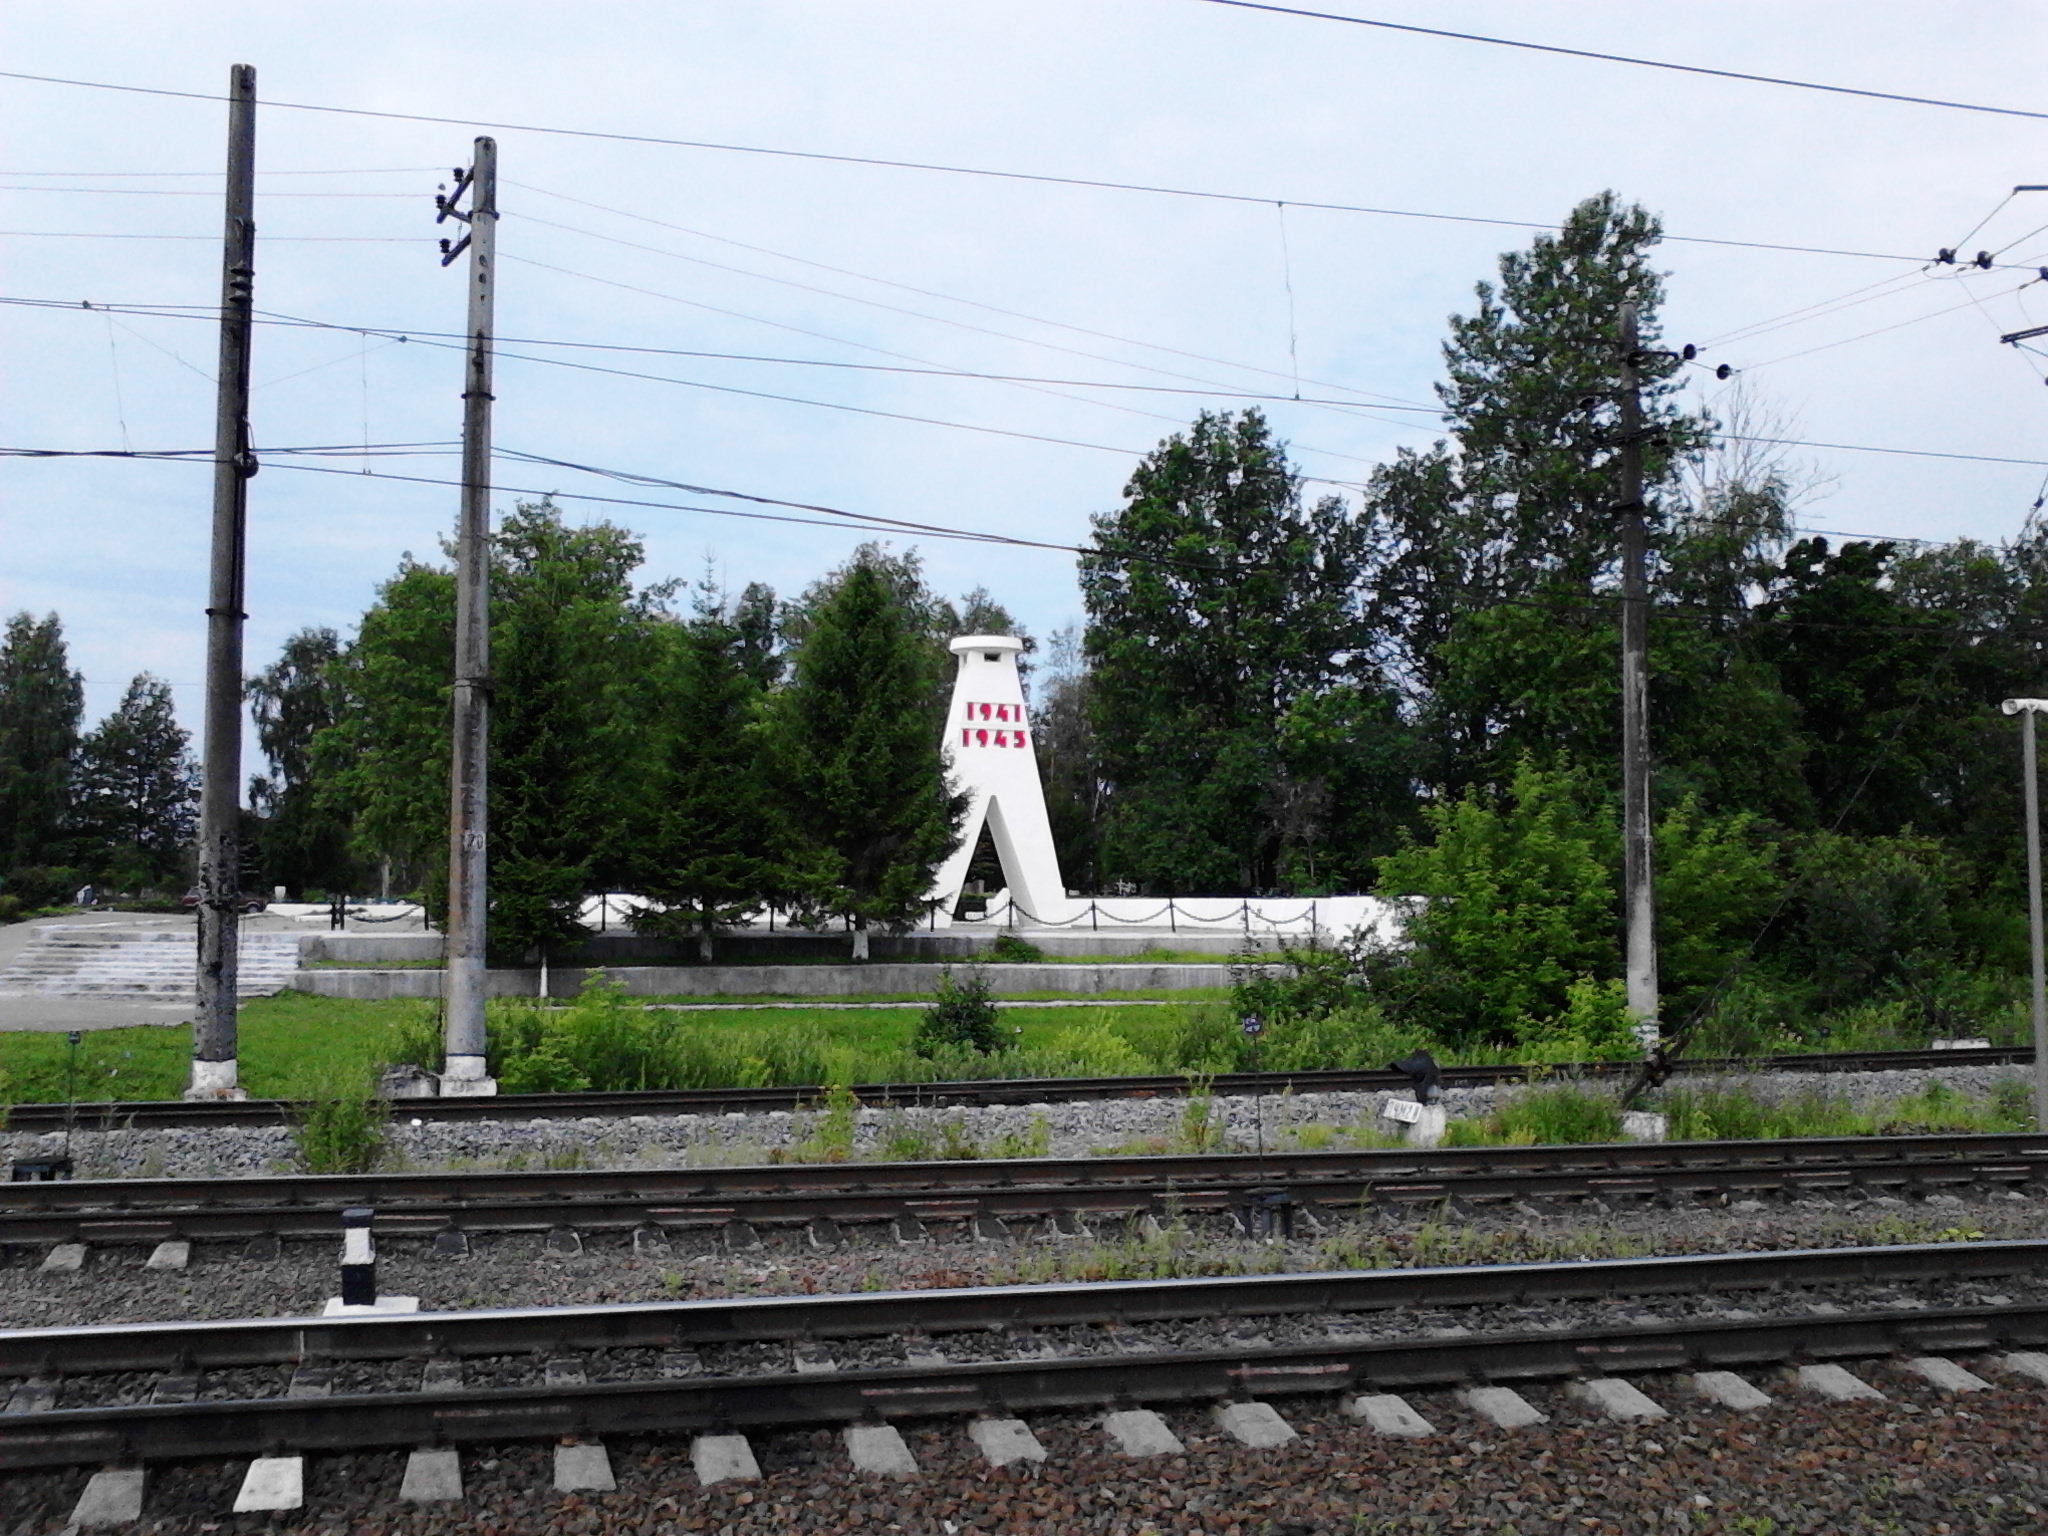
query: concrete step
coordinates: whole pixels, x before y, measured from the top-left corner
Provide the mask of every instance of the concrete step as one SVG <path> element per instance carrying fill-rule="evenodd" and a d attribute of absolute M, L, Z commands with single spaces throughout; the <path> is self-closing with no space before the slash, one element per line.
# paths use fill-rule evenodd
<path fill-rule="evenodd" d="M 116 997 L 131 1000 L 180 1002 L 190 999 L 196 986 L 196 960 L 192 930 L 139 930 L 59 925 L 38 930 L 29 947 L 0 972 L 0 992 L 44 996 Z M 297 967 L 300 935 L 288 932 L 242 934 L 239 943 L 237 991 L 240 997 L 269 995 L 285 988 Z"/>

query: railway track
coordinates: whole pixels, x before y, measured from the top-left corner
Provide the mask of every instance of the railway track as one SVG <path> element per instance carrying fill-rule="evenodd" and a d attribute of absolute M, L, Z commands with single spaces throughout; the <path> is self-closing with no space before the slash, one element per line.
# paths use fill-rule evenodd
<path fill-rule="evenodd" d="M 827 1096 L 823 1085 L 780 1087 L 506 1095 L 488 1098 L 402 1100 L 405 1116 L 434 1121 L 603 1118 L 754 1113 L 815 1107 Z M 1186 1095 L 1197 1080 L 1179 1075 L 1082 1079 L 1020 1079 L 851 1086 L 862 1104 L 877 1107 L 977 1107 Z M 105 1129 L 283 1125 L 300 1107 L 290 1100 L 242 1101 L 104 1101 L 64 1104 L 17 1104 L 8 1109 L 7 1130 L 43 1134 L 67 1128 Z M 1674 1067 L 1680 1073 L 1710 1075 L 1734 1072 L 1825 1072 L 1922 1071 L 1944 1067 L 1986 1067 L 2032 1063 L 2031 1047 L 1985 1048 L 1681 1060 Z M 1387 1069 L 1223 1074 L 1198 1080 L 1204 1089 L 1222 1095 L 1386 1092 L 1409 1087 L 1407 1076 Z M 1441 1079 L 1446 1088 L 1481 1087 L 1524 1081 L 1531 1069 L 1520 1066 L 1445 1066 Z M 1639 1068 L 1636 1062 L 1600 1062 L 1539 1069 L 1545 1074 L 1606 1078 L 1629 1076 Z"/>
<path fill-rule="evenodd" d="M 437 1173 L 37 1182 L 0 1184 L 0 1244 L 133 1243 L 335 1235 L 342 1208 L 371 1207 L 384 1237 L 548 1230 L 751 1230 L 802 1227 L 825 1234 L 862 1223 L 893 1223 L 898 1235 L 945 1223 L 972 1224 L 987 1235 L 1002 1235 L 1004 1222 L 1074 1223 L 1186 1212 L 1331 1213 L 1379 1204 L 1554 1198 L 1682 1201 L 1837 1190 L 1923 1194 L 1969 1186 L 2048 1190 L 2048 1134 L 2022 1133 L 1578 1146 L 1411 1149 L 910 1163 L 858 1163 L 519 1173 Z"/>
<path fill-rule="evenodd" d="M 1628 1379 L 1891 1357 L 2003 1356 L 2008 1369 L 2048 1377 L 2048 1241 L 1928 1245 L 1592 1262 L 963 1289 L 321 1319 L 31 1329 L 0 1333 L 0 1380 L 13 1388 L 0 1424 L 0 1466 L 9 1469 L 536 1439 L 596 1441 L 609 1434 L 684 1433 L 727 1436 L 750 1429 L 821 1423 L 876 1427 L 930 1417 L 1014 1420 L 1020 1412 L 1345 1394 L 1380 1399 L 1414 1387 Z M 2022 1295 L 1989 1296 L 1987 1282 Z"/>

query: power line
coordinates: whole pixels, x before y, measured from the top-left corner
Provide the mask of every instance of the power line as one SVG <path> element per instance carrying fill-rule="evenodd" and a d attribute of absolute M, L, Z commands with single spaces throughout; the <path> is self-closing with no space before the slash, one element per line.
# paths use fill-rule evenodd
<path fill-rule="evenodd" d="M 1283 201 L 1298 209 L 1552 232 L 1558 227 L 1555 221 L 1532 221 L 1372 206 L 1265 193 L 1244 193 L 933 162 L 576 128 L 266 99 L 265 108 L 593 140 L 970 177 L 1003 181 L 1267 206 Z M 1878 260 L 1920 262 L 1925 257 L 1828 247 L 1666 233 L 1664 240 L 1721 247 Z M 70 87 L 216 103 L 226 99 L 213 93 L 120 84 L 0 70 L 0 77 Z"/>
<path fill-rule="evenodd" d="M 1762 362 L 1745 365 L 1744 371 L 1752 372 L 1758 369 L 1864 340 L 1970 308 L 1980 302 L 1973 293 L 1964 303 L 1877 328 L 1849 337 L 1786 354 Z M 2019 284 L 1993 297 L 2006 297 L 2042 279 L 2035 278 Z"/>
<path fill-rule="evenodd" d="M 105 239 L 219 242 L 219 234 L 199 235 L 88 231 L 0 230 L 0 237 L 23 238 Z M 273 243 L 394 243 L 425 244 L 427 237 L 279 236 L 274 235 L 257 235 L 258 240 Z"/>
<path fill-rule="evenodd" d="M 1071 544 L 880 515 L 717 488 L 502 448 L 493 455 L 529 464 L 542 464 L 637 484 L 662 486 L 791 511 L 768 512 L 498 484 L 492 490 L 503 494 L 838 529 L 842 531 L 890 531 L 948 540 L 1042 550 L 1114 562 L 1176 567 L 1214 576 L 1235 575 L 1241 568 L 1148 553 Z M 1486 596 L 1483 606 L 1523 607 L 1551 614 L 1574 613 L 1610 616 L 1621 600 L 1619 594 L 1591 590 L 1570 598 Z M 60 458 L 93 457 L 204 464 L 211 460 L 214 450 L 47 450 L 0 448 L 0 456 Z M 270 466 L 282 470 L 440 487 L 460 486 L 463 482 L 440 477 L 341 468 L 289 461 Z M 1848 623 L 1789 617 L 1779 611 L 1764 618 L 1772 626 L 1848 631 L 1928 633 L 1929 623 Z M 338 457 L 363 457 L 357 445 L 331 445 L 305 448 L 262 450 L 268 454 Z M 1706 604 L 1681 604 L 1665 601 L 1657 609 L 1669 618 L 1694 613 L 1710 618 L 1723 615 Z M 1796 530 L 1847 538 L 1942 547 L 1932 541 L 1852 535 L 1839 530 Z M 454 444 L 372 445 L 373 449 L 452 451 Z M 1994 638 L 2008 631 L 1964 629 L 1965 637 Z M 807 510 L 825 514 L 817 518 L 797 515 Z"/>
<path fill-rule="evenodd" d="M 1187 350 L 1062 321 L 799 256 L 779 250 L 699 230 L 629 210 L 616 208 L 531 184 L 512 182 L 512 186 L 585 208 L 822 271 L 929 298 L 1100 339 L 1277 378 L 1292 377 L 1277 370 Z M 1413 406 L 1414 402 L 1391 396 L 1380 396 L 1329 380 L 1309 379 L 1309 383 Z"/>
<path fill-rule="evenodd" d="M 1157 374 L 1220 386 L 1224 381 L 1205 379 L 1149 364 L 1128 361 L 1085 350 L 1023 336 L 813 285 L 731 266 L 691 256 L 523 215 L 524 220 L 634 249 L 872 307 L 979 334 Z M 929 361 L 885 349 L 713 306 L 695 300 L 522 257 L 512 257 L 524 263 L 574 277 L 792 331 L 891 356 L 903 357 L 916 362 Z M 1350 407 L 1354 412 L 1363 411 L 1368 402 L 1360 402 Z M 1310 449 L 1321 453 L 1331 450 Z"/>
<path fill-rule="evenodd" d="M 218 199 L 221 193 L 211 189 L 202 190 L 194 189 L 28 186 L 0 185 L 0 192 L 82 195 L 159 196 L 196 197 Z M 282 191 L 264 193 L 266 198 L 323 199 L 370 199 L 419 201 L 416 193 L 382 192 L 304 192 Z"/>
<path fill-rule="evenodd" d="M 500 344 L 569 348 L 853 370 L 917 373 L 928 371 L 939 377 L 1004 379 L 969 371 L 923 370 L 838 361 L 653 348 L 639 345 L 505 336 Z M 1715 436 L 1727 441 L 1893 456 L 2028 467 L 2048 467 L 2048 459 L 1720 432 Z M 463 344 L 458 333 L 346 324 L 259 310 L 257 323 L 291 328 L 334 331 L 392 341 L 409 340 L 430 348 Z M 0 296 L 0 304 L 81 313 L 109 312 L 151 318 L 210 320 L 212 306 L 130 305 Z M 627 370 L 610 369 L 553 358 L 506 353 L 522 361 L 718 391 L 729 390 L 782 402 L 858 411 L 864 408 Z M 1018 376 L 1019 382 L 1043 382 L 1090 388 L 1109 388 L 1195 394 L 1203 392 L 1160 386 Z M 1003 433 L 1001 429 L 906 415 L 901 419 L 973 431 Z M 1041 440 L 1140 457 L 1146 451 L 1047 438 Z M 1223 392 L 1221 397 L 1293 403 L 1290 398 L 1242 392 Z M 1304 476 L 1317 483 L 1354 487 L 1359 483 Z M 1331 405 L 1353 409 L 1349 402 L 1325 401 Z"/>
<path fill-rule="evenodd" d="M 1259 0 L 1202 0 L 1207 3 L 1235 8 L 1541 53 L 1904 104 L 2048 121 L 2048 113 L 1823 83 L 1562 46 L 1284 6 Z"/>
<path fill-rule="evenodd" d="M 0 170 L 0 177 L 25 178 L 82 179 L 205 178 L 219 181 L 226 177 L 222 170 L 186 171 L 62 171 Z M 436 166 L 417 167 L 286 169 L 255 171 L 257 177 L 276 176 L 410 175 L 441 174 L 445 168 Z"/>

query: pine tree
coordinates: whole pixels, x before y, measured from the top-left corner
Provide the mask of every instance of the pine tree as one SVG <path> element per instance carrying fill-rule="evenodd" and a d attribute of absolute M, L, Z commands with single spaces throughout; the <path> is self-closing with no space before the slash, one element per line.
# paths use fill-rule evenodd
<path fill-rule="evenodd" d="M 199 771 L 189 747 L 190 736 L 176 721 L 169 685 L 145 672 L 132 680 L 119 706 L 87 736 L 79 751 L 78 808 L 89 858 L 97 874 L 117 888 L 146 888 L 180 881 L 196 831 Z"/>
<path fill-rule="evenodd" d="M 82 676 L 70 668 L 59 617 L 53 612 L 39 622 L 25 611 L 9 618 L 0 646 L 0 874 L 11 891 L 25 880 L 42 887 L 54 882 L 57 872 L 50 867 L 64 864 L 83 696 Z M 17 892 L 36 904 L 58 893 L 42 888 Z"/>
<path fill-rule="evenodd" d="M 957 843 L 966 799 L 948 783 L 938 747 L 943 706 L 934 689 L 929 638 L 902 600 L 882 563 L 865 550 L 826 584 L 792 660 L 793 680 L 776 699 L 770 720 L 780 793 L 794 810 L 793 829 L 800 854 L 816 866 L 798 900 L 809 910 L 852 920 L 854 959 L 866 959 L 870 926 L 907 924 L 922 914 L 934 871 Z"/>

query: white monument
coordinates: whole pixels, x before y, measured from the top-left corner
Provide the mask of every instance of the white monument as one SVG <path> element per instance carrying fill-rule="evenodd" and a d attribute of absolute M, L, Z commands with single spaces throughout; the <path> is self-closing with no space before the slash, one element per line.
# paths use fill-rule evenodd
<path fill-rule="evenodd" d="M 962 889 L 984 825 L 988 828 L 1003 871 L 1013 909 L 1024 922 L 1063 920 L 1069 907 L 1051 832 L 1016 661 L 1024 643 L 1010 636 L 962 636 L 949 643 L 959 661 L 944 741 L 957 784 L 970 796 L 959 846 L 938 872 L 932 892 L 941 913 L 950 914 Z"/>

